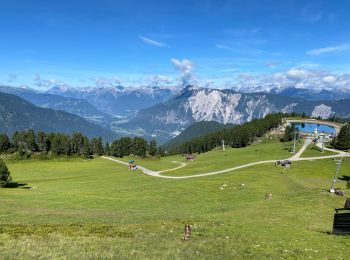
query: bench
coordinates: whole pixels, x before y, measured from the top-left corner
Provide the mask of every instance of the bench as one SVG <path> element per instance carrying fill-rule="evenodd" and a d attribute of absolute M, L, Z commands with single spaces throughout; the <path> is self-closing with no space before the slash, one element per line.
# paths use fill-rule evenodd
<path fill-rule="evenodd" d="M 340 235 L 346 235 L 346 234 L 350 235 L 350 212 L 343 213 L 339 213 L 339 211 L 346 211 L 344 210 L 350 211 L 350 198 L 347 198 L 345 203 L 344 208 L 337 208 L 335 209 L 336 213 L 334 215 L 333 230 L 333 234 Z"/>

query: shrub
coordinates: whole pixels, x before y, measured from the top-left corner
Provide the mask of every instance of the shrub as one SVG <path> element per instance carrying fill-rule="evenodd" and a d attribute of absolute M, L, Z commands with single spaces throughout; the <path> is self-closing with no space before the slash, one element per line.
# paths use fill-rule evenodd
<path fill-rule="evenodd" d="M 0 187 L 4 187 L 10 183 L 11 183 L 12 179 L 11 178 L 10 173 L 4 161 L 0 160 Z"/>

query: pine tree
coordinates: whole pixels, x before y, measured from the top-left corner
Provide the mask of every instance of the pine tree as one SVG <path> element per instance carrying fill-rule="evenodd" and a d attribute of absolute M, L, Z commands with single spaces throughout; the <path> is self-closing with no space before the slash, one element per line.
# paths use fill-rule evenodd
<path fill-rule="evenodd" d="M 350 127 L 348 123 L 347 125 L 343 126 L 340 131 L 337 137 L 333 140 L 332 145 L 336 148 L 342 150 L 346 150 L 350 149 Z"/>
<path fill-rule="evenodd" d="M 12 135 L 11 139 L 12 147 L 16 150 L 18 150 L 19 140 L 20 139 L 19 132 L 17 131 Z"/>
<path fill-rule="evenodd" d="M 159 156 L 161 156 L 161 157 L 165 156 L 165 152 L 164 149 L 160 146 L 159 145 L 158 152 Z"/>
<path fill-rule="evenodd" d="M 151 156 L 155 156 L 157 153 L 157 144 L 156 140 L 151 140 L 148 148 L 148 151 Z"/>
<path fill-rule="evenodd" d="M 104 148 L 105 154 L 105 155 L 109 156 L 110 154 L 110 147 L 108 142 L 106 142 L 105 149 Z"/>
<path fill-rule="evenodd" d="M 0 187 L 3 187 L 10 183 L 11 183 L 12 179 L 11 178 L 10 173 L 5 163 L 0 158 Z"/>
<path fill-rule="evenodd" d="M 91 142 L 92 150 L 93 154 L 95 154 L 99 156 L 103 155 L 104 154 L 104 150 L 103 146 L 102 139 L 101 137 L 97 138 L 93 138 Z"/>
<path fill-rule="evenodd" d="M 92 158 L 92 148 L 89 140 L 86 136 L 84 139 L 83 145 L 83 149 L 81 155 L 85 158 Z"/>
<path fill-rule="evenodd" d="M 48 147 L 49 146 L 48 143 L 49 142 L 47 138 L 47 136 L 44 132 L 40 132 L 40 130 L 37 134 L 37 141 L 38 151 L 43 152 L 47 152 L 49 150 Z"/>
<path fill-rule="evenodd" d="M 132 147 L 132 152 L 133 154 L 141 157 L 145 157 L 146 156 L 147 146 L 147 141 L 144 139 L 140 137 L 135 137 L 133 138 Z"/>
<path fill-rule="evenodd" d="M 35 152 L 37 151 L 37 146 L 35 132 L 31 129 L 29 129 L 22 132 L 22 140 L 25 144 L 26 145 L 26 149 L 30 151 Z"/>
<path fill-rule="evenodd" d="M 83 153 L 85 137 L 79 132 L 74 132 L 71 139 L 71 151 L 73 154 L 77 154 L 81 155 Z"/>
<path fill-rule="evenodd" d="M 5 134 L 0 134 L 0 153 L 4 153 L 8 151 L 10 149 L 11 145 L 9 137 Z"/>

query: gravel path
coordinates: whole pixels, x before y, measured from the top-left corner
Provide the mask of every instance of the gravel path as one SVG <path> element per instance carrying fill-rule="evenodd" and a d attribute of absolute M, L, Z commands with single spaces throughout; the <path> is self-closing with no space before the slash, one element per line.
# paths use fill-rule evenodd
<path fill-rule="evenodd" d="M 230 172 L 241 169 L 257 165 L 269 163 L 274 163 L 278 160 L 266 160 L 262 161 L 254 162 L 234 167 L 222 170 L 199 174 L 186 176 L 165 176 L 160 174 L 166 172 L 167 172 L 179 169 L 185 167 L 187 163 L 182 163 L 173 161 L 173 163 L 181 164 L 180 166 L 172 169 L 161 171 L 153 171 L 141 166 L 137 166 L 146 174 L 155 177 L 170 179 L 184 179 L 195 178 L 214 175 L 224 173 Z M 337 155 L 323 156 L 312 157 L 306 158 L 300 158 L 300 156 L 311 142 L 308 142 L 307 139 L 301 149 L 298 151 L 299 152 L 287 160 L 294 161 L 311 161 L 316 160 L 336 158 L 343 157 L 350 157 L 350 154 L 343 152 L 335 150 L 329 149 L 338 153 Z M 128 165 L 128 163 L 110 157 L 102 156 L 102 158 L 110 160 L 121 164 Z M 286 159 L 281 159 L 284 160 Z"/>

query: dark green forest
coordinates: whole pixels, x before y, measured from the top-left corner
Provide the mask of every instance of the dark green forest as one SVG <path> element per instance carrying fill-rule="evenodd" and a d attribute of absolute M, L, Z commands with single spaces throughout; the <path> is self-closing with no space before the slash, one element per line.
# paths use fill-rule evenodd
<path fill-rule="evenodd" d="M 194 138 L 192 140 L 179 144 L 172 146 L 169 150 L 169 154 L 190 153 L 203 153 L 211 150 L 221 145 L 223 139 L 226 145 L 236 148 L 244 147 L 252 143 L 257 138 L 262 136 L 266 133 L 272 129 L 276 128 L 282 123 L 282 119 L 290 115 L 279 113 L 276 114 L 271 114 L 262 119 L 256 119 L 242 125 L 238 125 L 231 128 L 225 129 Z M 293 116 L 297 116 L 294 113 Z"/>

